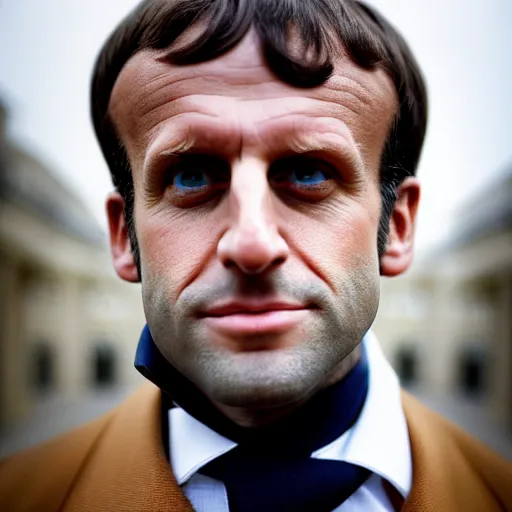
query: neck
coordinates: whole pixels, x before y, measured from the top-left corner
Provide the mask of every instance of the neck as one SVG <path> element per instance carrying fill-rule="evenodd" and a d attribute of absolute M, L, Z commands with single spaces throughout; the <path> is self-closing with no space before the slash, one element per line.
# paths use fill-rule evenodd
<path fill-rule="evenodd" d="M 356 348 L 335 367 L 320 384 L 305 396 L 295 402 L 276 407 L 252 409 L 239 407 L 233 407 L 223 404 L 213 402 L 213 405 L 225 416 L 230 420 L 242 427 L 249 428 L 255 428 L 268 426 L 287 417 L 296 410 L 304 405 L 318 392 L 342 380 L 351 371 L 361 358 L 361 345 L 359 344 Z"/>
<path fill-rule="evenodd" d="M 135 366 L 145 377 L 157 385 L 163 392 L 162 404 L 170 408 L 176 403 L 198 420 L 224 436 L 238 443 L 265 439 L 274 441 L 275 446 L 283 446 L 297 442 L 309 444 L 314 448 L 317 440 L 340 436 L 339 432 L 334 432 L 339 424 L 345 424 L 345 419 L 357 417 L 358 410 L 363 406 L 368 386 L 368 369 L 362 344 L 351 353 L 308 395 L 292 404 L 274 408 L 254 410 L 231 408 L 214 404 L 191 382 L 171 365 L 158 350 L 146 325 L 142 332 L 135 359 Z"/>

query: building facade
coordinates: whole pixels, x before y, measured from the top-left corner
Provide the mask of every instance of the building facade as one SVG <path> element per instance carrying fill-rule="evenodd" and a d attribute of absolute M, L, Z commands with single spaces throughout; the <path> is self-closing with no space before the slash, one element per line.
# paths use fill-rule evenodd
<path fill-rule="evenodd" d="M 409 273 L 402 277 L 383 280 L 381 306 L 374 327 L 380 338 L 388 357 L 392 361 L 405 383 L 416 384 L 440 393 L 463 394 L 477 398 L 486 404 L 497 421 L 512 431 L 512 166 L 499 179 L 475 197 L 459 210 L 456 224 L 448 241 L 417 262 Z"/>
<path fill-rule="evenodd" d="M 113 386 L 131 386 L 138 381 L 132 362 L 136 343 L 144 321 L 139 286 L 122 282 L 114 273 L 104 233 L 76 195 L 55 177 L 45 165 L 26 151 L 5 139 L 5 112 L 2 108 L 0 130 L 0 423 L 9 424 L 24 415 L 41 394 L 54 392 L 75 396 L 90 389 Z"/>

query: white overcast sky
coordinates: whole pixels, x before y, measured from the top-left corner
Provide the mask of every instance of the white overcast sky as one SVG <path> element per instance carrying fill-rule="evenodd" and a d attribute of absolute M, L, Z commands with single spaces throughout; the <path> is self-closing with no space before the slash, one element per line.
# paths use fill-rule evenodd
<path fill-rule="evenodd" d="M 378 7 L 408 40 L 426 76 L 430 97 L 430 120 L 426 143 L 419 171 L 424 190 L 418 233 L 418 244 L 425 247 L 439 240 L 455 217 L 454 212 L 461 203 L 512 164 L 512 29 L 512 0 L 373 0 L 368 2 Z M 0 0 L 0 97 L 8 103 L 11 113 L 9 136 L 26 147 L 48 164 L 82 196 L 101 224 L 105 227 L 103 202 L 106 194 L 112 187 L 109 174 L 93 135 L 88 109 L 89 81 L 94 59 L 102 43 L 118 21 L 137 3 L 133 0 Z"/>

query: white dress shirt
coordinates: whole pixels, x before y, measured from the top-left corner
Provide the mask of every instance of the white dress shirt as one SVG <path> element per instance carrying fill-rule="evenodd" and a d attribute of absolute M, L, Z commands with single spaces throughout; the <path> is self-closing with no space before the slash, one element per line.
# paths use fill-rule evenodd
<path fill-rule="evenodd" d="M 397 376 L 385 358 L 374 334 L 370 330 L 363 340 L 367 353 L 369 369 L 369 386 L 367 396 L 359 417 L 353 426 L 337 439 L 313 453 L 312 458 L 346 461 L 369 469 L 372 473 L 366 482 L 350 497 L 332 512 L 388 512 L 394 510 L 382 484 L 385 479 L 406 499 L 412 485 L 412 464 L 407 426 L 401 403 L 400 388 Z M 169 448 L 171 465 L 177 481 L 197 512 L 229 512 L 226 488 L 222 482 L 197 473 L 204 465 L 235 447 L 236 443 L 224 437 L 197 420 L 178 406 L 169 411 Z"/>

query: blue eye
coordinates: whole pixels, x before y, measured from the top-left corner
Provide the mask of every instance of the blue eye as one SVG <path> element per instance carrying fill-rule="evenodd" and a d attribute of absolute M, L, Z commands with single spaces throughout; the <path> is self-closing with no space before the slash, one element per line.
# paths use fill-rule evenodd
<path fill-rule="evenodd" d="M 319 169 L 305 167 L 302 169 L 300 168 L 293 171 L 290 176 L 290 180 L 294 183 L 300 185 L 315 185 L 323 182 L 329 179 L 325 172 Z"/>
<path fill-rule="evenodd" d="M 180 189 L 196 189 L 204 187 L 210 184 L 210 179 L 207 173 L 203 171 L 199 170 L 184 170 L 176 173 L 173 180 L 173 185 Z"/>
<path fill-rule="evenodd" d="M 328 162 L 322 159 L 301 155 L 281 159 L 275 162 L 269 171 L 269 180 L 276 191 L 286 197 L 290 199 L 308 202 L 317 202 L 325 199 L 335 192 L 339 185 L 340 179 L 337 170 Z"/>

